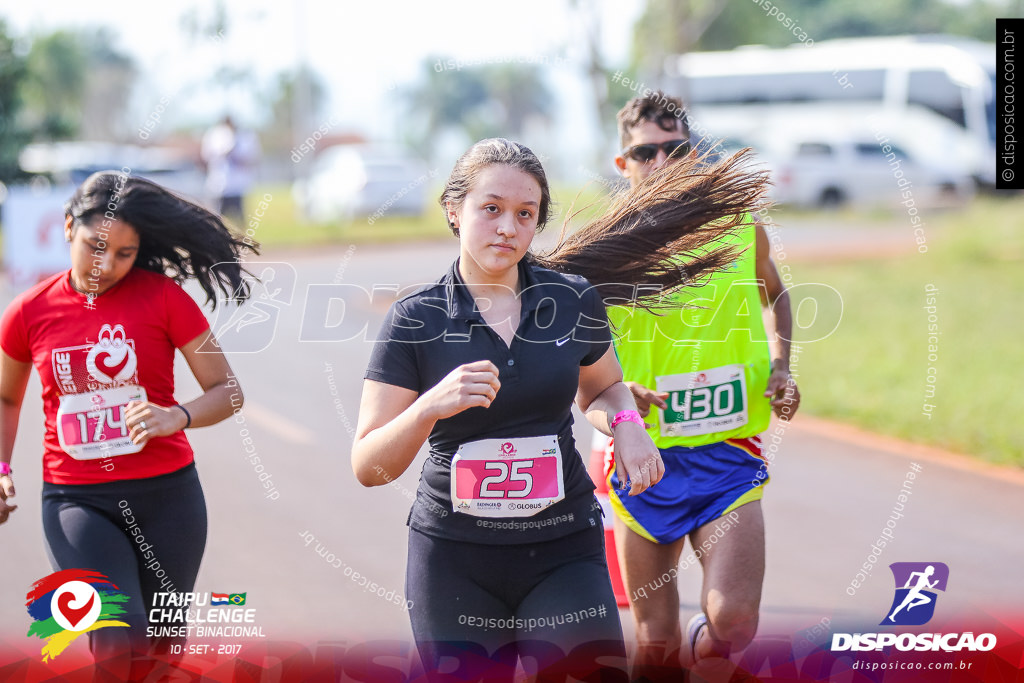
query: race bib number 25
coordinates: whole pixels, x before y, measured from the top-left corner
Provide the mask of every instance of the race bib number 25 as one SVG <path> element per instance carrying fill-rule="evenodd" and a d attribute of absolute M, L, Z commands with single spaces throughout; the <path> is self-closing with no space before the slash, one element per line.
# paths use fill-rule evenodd
<path fill-rule="evenodd" d="M 125 420 L 126 405 L 131 401 L 146 401 L 146 390 L 137 386 L 123 386 L 87 393 L 61 396 L 57 417 L 57 431 L 61 448 L 73 458 L 81 460 L 104 458 L 140 452 L 142 447 L 131 442 Z"/>
<path fill-rule="evenodd" d="M 461 445 L 452 462 L 451 493 L 454 511 L 482 517 L 516 517 L 531 516 L 564 498 L 561 453 L 556 436 L 481 440 Z"/>

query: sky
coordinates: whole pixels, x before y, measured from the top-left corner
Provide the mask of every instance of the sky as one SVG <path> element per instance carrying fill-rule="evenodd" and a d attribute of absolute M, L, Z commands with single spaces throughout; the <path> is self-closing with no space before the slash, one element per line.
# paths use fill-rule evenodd
<path fill-rule="evenodd" d="M 39 3 L 0 0 L 0 12 L 15 35 L 24 36 L 69 27 L 109 25 L 118 35 L 117 48 L 131 55 L 142 69 L 132 110 L 143 121 L 162 98 L 168 99 L 165 116 L 173 125 L 204 124 L 220 116 L 228 97 L 195 88 L 219 61 L 251 66 L 264 91 L 268 91 L 275 75 L 305 61 L 320 74 L 329 91 L 329 103 L 321 118 L 334 117 L 338 132 L 357 132 L 377 141 L 395 140 L 400 123 L 394 96 L 417 80 L 423 58 L 442 55 L 469 62 L 519 60 L 550 65 L 549 83 L 557 99 L 558 123 L 554 136 L 563 147 L 582 150 L 593 143 L 596 131 L 582 70 L 581 17 L 573 14 L 569 0 L 521 0 L 511 3 L 447 0 L 425 2 L 296 0 L 292 2 L 225 0 L 233 24 L 222 38 L 189 40 L 180 20 L 185 11 L 198 8 L 201 16 L 210 17 L 208 3 L 180 2 L 107 2 L 100 5 L 73 0 L 49 0 Z M 633 23 L 643 7 L 643 0 L 580 0 L 586 8 L 600 7 L 602 22 L 602 48 L 607 63 L 616 66 L 627 63 Z M 240 118 L 258 126 L 265 111 L 251 96 L 230 104 Z"/>

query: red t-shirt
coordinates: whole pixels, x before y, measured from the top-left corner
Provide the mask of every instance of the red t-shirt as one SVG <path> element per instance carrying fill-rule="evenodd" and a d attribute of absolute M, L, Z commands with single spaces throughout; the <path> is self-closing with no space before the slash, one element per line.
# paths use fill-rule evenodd
<path fill-rule="evenodd" d="M 66 417 L 60 421 L 66 442 L 81 442 L 103 447 L 93 439 L 124 439 L 122 408 L 104 407 L 104 397 L 118 392 L 117 387 L 143 387 L 150 402 L 164 407 L 175 404 L 173 368 L 174 351 L 209 329 L 209 323 L 196 302 L 169 277 L 134 267 L 122 280 L 93 300 L 92 308 L 86 306 L 87 297 L 70 287 L 69 270 L 47 279 L 17 297 L 0 319 L 0 347 L 14 360 L 33 363 L 40 375 L 46 424 L 43 480 L 56 484 L 89 484 L 157 476 L 183 468 L 193 461 L 193 452 L 184 433 L 152 438 L 140 452 L 81 460 L 71 457 L 62 447 L 57 433 L 58 411 L 64 396 Z M 100 410 L 88 413 L 80 409 L 83 401 Z"/>

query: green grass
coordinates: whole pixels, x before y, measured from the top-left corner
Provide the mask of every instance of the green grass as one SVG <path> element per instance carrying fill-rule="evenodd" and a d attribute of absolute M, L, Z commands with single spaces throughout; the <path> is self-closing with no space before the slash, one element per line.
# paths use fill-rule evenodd
<path fill-rule="evenodd" d="M 386 214 L 371 224 L 366 217 L 357 217 L 350 221 L 340 221 L 328 223 L 313 223 L 303 220 L 298 212 L 289 185 L 273 185 L 254 188 L 246 198 L 246 209 L 249 215 L 248 222 L 240 228 L 254 230 L 253 238 L 266 248 L 285 247 L 310 247 L 319 245 L 345 243 L 388 242 L 443 238 L 451 236 L 439 207 L 431 205 L 423 216 L 390 216 Z M 256 217 L 261 197 L 270 195 L 261 218 Z"/>
<path fill-rule="evenodd" d="M 841 322 L 833 335 L 820 342 L 802 344 L 797 365 L 805 412 L 854 424 L 869 430 L 968 453 L 991 462 L 1024 466 L 1024 422 L 1020 417 L 1024 403 L 1019 391 L 1024 354 L 1024 304 L 1024 234 L 1021 217 L 1024 201 L 984 198 L 961 211 L 938 215 L 935 240 L 929 232 L 929 251 L 888 259 L 793 266 L 798 281 L 828 283 L 841 293 L 843 304 Z M 926 400 L 929 344 L 925 286 L 931 284 L 937 289 L 934 313 L 938 327 L 934 398 Z M 836 302 L 824 299 L 824 315 L 838 316 Z M 926 402 L 934 407 L 929 418 L 922 414 Z"/>

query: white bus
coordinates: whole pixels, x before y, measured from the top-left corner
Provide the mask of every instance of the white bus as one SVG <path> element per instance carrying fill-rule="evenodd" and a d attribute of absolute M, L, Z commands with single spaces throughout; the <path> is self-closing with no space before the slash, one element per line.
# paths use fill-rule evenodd
<path fill-rule="evenodd" d="M 823 105 L 865 112 L 879 120 L 930 119 L 929 140 L 901 140 L 905 146 L 923 148 L 930 145 L 944 153 L 982 184 L 995 184 L 995 45 L 948 36 L 902 36 L 898 37 L 841 39 L 826 41 L 808 46 L 799 43 L 785 48 L 745 47 L 725 52 L 692 53 L 667 59 L 665 65 L 669 89 L 681 94 L 695 119 L 716 136 L 748 136 L 763 123 L 763 117 L 778 119 L 779 111 L 807 109 Z"/>

